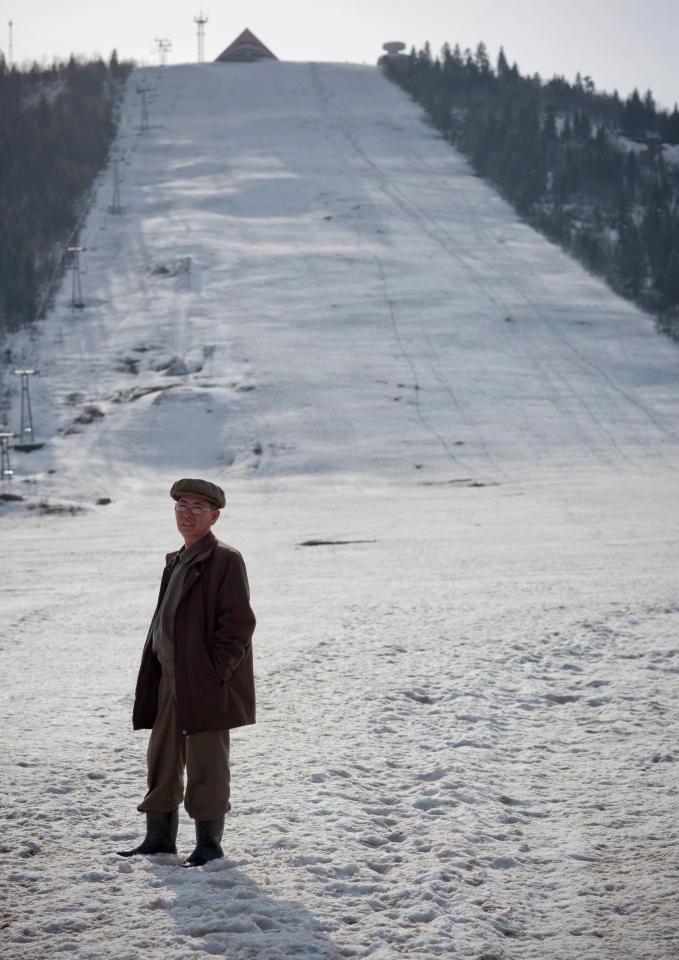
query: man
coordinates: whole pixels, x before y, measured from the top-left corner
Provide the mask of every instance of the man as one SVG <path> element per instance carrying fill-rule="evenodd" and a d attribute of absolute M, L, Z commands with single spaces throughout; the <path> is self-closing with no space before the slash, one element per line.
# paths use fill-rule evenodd
<path fill-rule="evenodd" d="M 222 488 L 202 479 L 184 479 L 176 481 L 169 492 L 175 501 L 176 522 L 185 546 L 167 555 L 158 601 L 145 644 L 137 682 L 133 716 L 134 729 L 151 728 L 147 757 L 148 791 L 137 809 L 146 813 L 147 836 L 140 845 L 119 855 L 176 853 L 179 804 L 184 800 L 185 809 L 196 825 L 196 847 L 183 866 L 199 866 L 224 855 L 221 845 L 225 814 L 230 810 L 229 729 L 255 722 L 255 698 L 251 641 L 256 621 L 250 606 L 248 580 L 242 556 L 235 549 L 217 540 L 211 531 L 226 503 Z M 187 782 L 184 793 L 184 768 Z"/>

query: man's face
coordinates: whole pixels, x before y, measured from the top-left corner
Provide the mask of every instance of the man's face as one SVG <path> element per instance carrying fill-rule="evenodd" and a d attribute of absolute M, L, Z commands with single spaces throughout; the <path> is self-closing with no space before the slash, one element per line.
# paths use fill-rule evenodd
<path fill-rule="evenodd" d="M 175 516 L 178 529 L 188 546 L 196 542 L 206 535 L 209 530 L 219 517 L 220 511 L 212 507 L 210 503 L 201 497 L 190 495 L 182 495 L 175 505 Z"/>

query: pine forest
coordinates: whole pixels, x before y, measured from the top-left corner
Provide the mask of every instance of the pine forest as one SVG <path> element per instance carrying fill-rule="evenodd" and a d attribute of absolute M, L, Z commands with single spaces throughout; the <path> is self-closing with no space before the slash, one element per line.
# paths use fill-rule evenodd
<path fill-rule="evenodd" d="M 105 165 L 116 128 L 116 109 L 130 65 L 119 63 L 115 52 L 108 61 L 79 62 L 73 57 L 66 63 L 54 63 L 50 68 L 36 65 L 27 70 L 9 69 L 0 55 L 0 333 L 40 317 L 47 305 L 52 281 L 63 269 L 66 243 L 77 238 L 78 226 L 87 209 L 89 192 L 97 172 Z"/>

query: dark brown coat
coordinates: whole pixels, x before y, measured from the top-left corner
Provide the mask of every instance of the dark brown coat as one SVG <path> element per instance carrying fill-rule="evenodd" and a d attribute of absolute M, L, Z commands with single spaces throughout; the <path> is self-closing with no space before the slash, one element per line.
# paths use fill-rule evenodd
<path fill-rule="evenodd" d="M 251 641 L 256 621 L 249 602 L 249 588 L 244 562 L 237 550 L 217 540 L 211 532 L 202 539 L 205 545 L 191 561 L 185 577 L 175 616 L 175 663 L 177 712 L 181 733 L 190 734 L 206 731 L 229 729 L 255 723 L 255 695 Z M 161 667 L 152 649 L 152 626 L 146 638 L 137 682 L 133 715 L 133 729 L 152 728 L 156 716 Z M 159 605 L 167 586 L 177 551 L 167 555 L 158 600 Z"/>

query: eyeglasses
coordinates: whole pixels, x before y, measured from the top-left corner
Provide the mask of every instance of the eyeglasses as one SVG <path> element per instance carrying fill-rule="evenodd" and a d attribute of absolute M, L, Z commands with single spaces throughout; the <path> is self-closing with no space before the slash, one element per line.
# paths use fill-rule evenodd
<path fill-rule="evenodd" d="M 175 504 L 174 508 L 176 512 L 185 512 L 189 511 L 195 515 L 198 516 L 205 512 L 210 512 L 212 508 L 199 505 L 200 504 L 192 504 L 184 500 L 178 500 Z"/>

